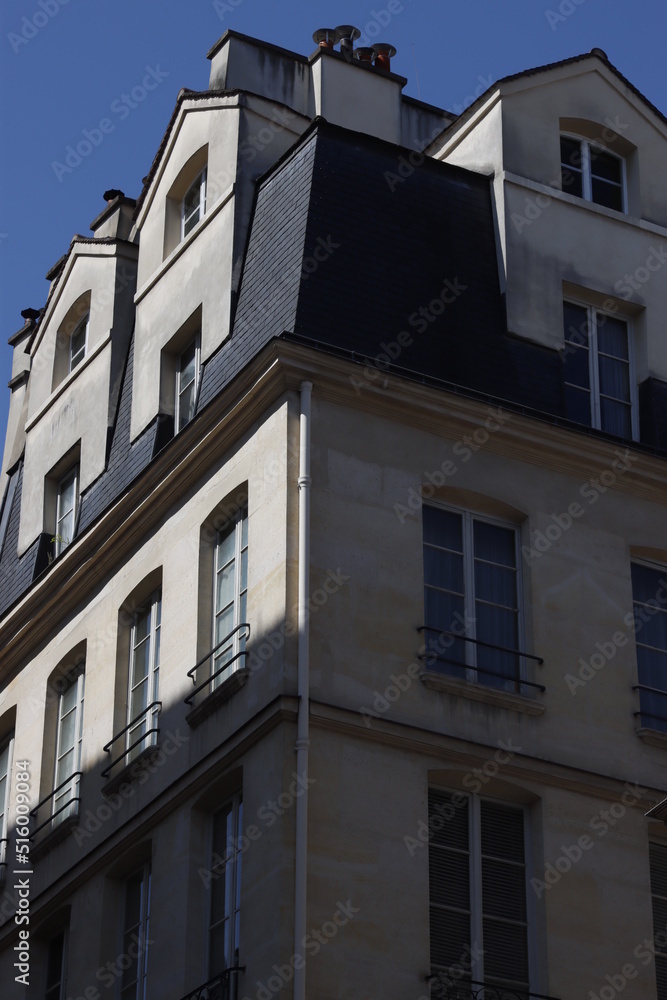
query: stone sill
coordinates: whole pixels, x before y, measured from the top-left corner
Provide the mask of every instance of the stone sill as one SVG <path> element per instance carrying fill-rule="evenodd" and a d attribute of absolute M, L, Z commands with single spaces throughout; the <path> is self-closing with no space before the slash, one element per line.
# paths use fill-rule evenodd
<path fill-rule="evenodd" d="M 250 670 L 245 667 L 236 670 L 189 712 L 185 720 L 193 729 L 216 710 L 219 706 L 227 701 L 239 690 L 244 686 L 250 675 Z"/>
<path fill-rule="evenodd" d="M 660 731 L 644 727 L 639 727 L 635 729 L 635 731 L 639 738 L 643 740 L 646 744 L 663 749 L 667 749 L 667 733 Z"/>
<path fill-rule="evenodd" d="M 61 841 L 67 838 L 71 830 L 79 825 L 79 814 L 64 819 L 48 832 L 44 831 L 38 835 L 39 839 L 36 843 L 31 844 L 29 857 L 31 861 L 38 860 L 39 857 L 46 853 L 54 846 Z"/>
<path fill-rule="evenodd" d="M 152 758 L 160 749 L 158 732 L 158 742 L 144 749 L 141 753 L 114 775 L 106 779 L 106 782 L 102 789 L 102 794 L 106 796 L 112 795 L 124 784 L 129 784 L 147 772 L 150 774 L 149 766 Z"/>
<path fill-rule="evenodd" d="M 429 689 L 498 707 L 533 716 L 542 715 L 546 710 L 546 706 L 528 697 L 507 692 L 475 683 L 448 676 L 438 672 L 430 671 L 425 671 L 419 675 L 422 683 Z"/>

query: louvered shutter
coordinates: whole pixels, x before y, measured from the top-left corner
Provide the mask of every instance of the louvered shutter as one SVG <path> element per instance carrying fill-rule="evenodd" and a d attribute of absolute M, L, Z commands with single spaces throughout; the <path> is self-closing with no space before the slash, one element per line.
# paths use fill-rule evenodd
<path fill-rule="evenodd" d="M 471 918 L 470 901 L 469 799 L 455 807 L 452 803 L 452 794 L 431 789 L 429 793 L 429 832 L 430 942 L 431 964 L 434 970 L 445 970 L 460 963 L 463 955 L 469 955 Z"/>
<path fill-rule="evenodd" d="M 649 845 L 650 859 L 650 867 L 653 913 L 653 927 L 656 938 L 655 964 L 657 985 L 657 1000 L 667 1000 L 667 947 L 663 943 L 667 934 L 667 846 L 653 843 Z"/>

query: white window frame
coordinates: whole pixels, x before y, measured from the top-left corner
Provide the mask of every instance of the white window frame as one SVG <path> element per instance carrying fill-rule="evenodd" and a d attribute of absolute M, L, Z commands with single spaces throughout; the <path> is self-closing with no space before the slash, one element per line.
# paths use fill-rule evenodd
<path fill-rule="evenodd" d="M 55 551 L 55 557 L 59 556 L 74 540 L 77 527 L 79 500 L 79 465 L 75 464 L 58 481 L 57 485 L 56 508 L 56 521 L 54 537 Z M 70 481 L 73 482 L 73 491 L 74 499 L 73 506 L 63 512 L 63 496 Z M 72 513 L 72 533 L 71 538 L 67 539 L 60 532 L 61 523 Z"/>
<path fill-rule="evenodd" d="M 245 650 L 246 634 L 238 627 L 243 624 L 242 612 L 244 604 L 247 617 L 247 597 L 248 587 L 247 574 L 249 546 L 248 541 L 248 514 L 246 507 L 236 516 L 233 524 L 225 530 L 219 531 L 216 540 L 213 563 L 213 603 L 212 626 L 212 650 L 217 646 L 217 622 L 222 613 L 233 606 L 232 630 L 236 629 L 228 645 L 215 652 L 211 657 L 211 676 L 222 666 L 217 661 L 228 654 L 230 669 L 212 680 L 211 689 L 215 689 L 231 674 L 242 666 L 240 654 Z M 234 561 L 234 586 L 233 599 L 222 608 L 218 608 L 218 575 Z M 221 544 L 233 531 L 234 537 L 234 556 L 223 565 L 219 563 Z M 244 552 L 246 555 L 246 575 L 242 573 Z M 243 542 L 244 526 L 246 538 Z"/>
<path fill-rule="evenodd" d="M 124 881 L 123 922 L 120 946 L 122 955 L 129 954 L 136 962 L 136 971 L 130 966 L 123 971 L 118 988 L 120 1000 L 145 1000 L 147 993 L 147 975 L 149 944 L 151 888 L 151 862 L 147 862 Z M 140 881 L 140 905 L 139 922 L 128 925 L 128 895 L 130 883 Z M 129 971 L 136 972 L 137 979 L 133 982 L 125 983 L 125 976 Z M 133 944 L 133 951 L 138 951 L 136 957 L 130 949 Z"/>
<path fill-rule="evenodd" d="M 129 664 L 128 668 L 127 725 L 125 736 L 126 764 L 131 762 L 146 749 L 157 744 L 158 731 L 148 732 L 157 729 L 160 706 L 156 704 L 159 694 L 160 641 L 161 629 L 161 588 L 157 588 L 134 613 L 130 636 Z M 132 703 L 133 691 L 144 681 L 135 677 L 137 648 L 146 641 L 149 643 L 146 706 L 154 705 L 152 709 L 146 709 L 138 718 L 133 714 Z M 145 639 L 136 641 L 137 623 L 147 612 L 150 616 L 150 631 Z M 140 731 L 147 733 L 131 751 L 130 746 L 140 738 Z"/>
<path fill-rule="evenodd" d="M 206 214 L 207 174 L 207 167 L 205 166 L 189 186 L 181 201 L 180 215 L 181 217 L 181 241 L 185 239 L 192 231 Z M 190 195 L 199 186 L 199 202 L 197 207 L 186 218 L 186 201 Z M 186 233 L 186 226 L 195 218 L 194 224 L 189 227 Z"/>
<path fill-rule="evenodd" d="M 67 928 L 64 928 L 49 939 L 46 949 L 46 965 L 44 977 L 44 994 L 45 1000 L 64 1000 L 66 993 L 67 965 L 67 958 L 69 933 Z M 55 942 L 62 937 L 62 949 L 60 978 L 58 982 L 53 984 L 49 987 L 48 978 L 49 953 Z M 53 991 L 57 989 L 57 994 Z"/>
<path fill-rule="evenodd" d="M 621 186 L 622 210 L 607 209 L 613 211 L 620 211 L 624 214 L 628 214 L 627 199 L 627 166 L 625 158 L 602 145 L 576 134 L 563 131 L 559 136 L 580 143 L 581 157 L 582 199 L 603 208 L 608 208 L 592 198 L 592 187 L 591 148 L 608 155 L 619 161 L 621 165 Z M 561 156 L 561 172 L 564 166 L 568 169 L 575 171 L 579 168 L 564 163 Z M 563 187 L 563 192 L 573 194 Z"/>
<path fill-rule="evenodd" d="M 565 296 L 563 300 L 563 307 L 567 303 L 587 310 L 587 325 L 589 333 L 589 372 L 591 415 L 591 427 L 602 431 L 600 383 L 599 379 L 598 314 L 625 323 L 627 335 L 630 393 L 631 431 L 633 441 L 639 441 L 639 403 L 635 355 L 634 330 L 631 318 L 625 314 L 614 313 L 572 296 Z M 565 339 L 564 320 L 563 316 L 564 351 L 583 349 L 574 347 Z"/>
<path fill-rule="evenodd" d="M 80 778 L 77 774 L 81 768 L 84 699 L 85 693 L 85 669 L 81 668 L 77 674 L 59 695 L 58 700 L 56 728 L 56 742 L 54 766 L 54 794 L 52 798 L 52 828 L 68 818 L 78 814 L 78 802 L 74 802 L 80 787 Z M 68 712 L 67 717 L 74 711 L 74 744 L 63 752 L 62 744 L 64 715 L 63 708 L 66 694 L 74 687 L 76 688 L 74 708 Z M 73 763 L 69 776 L 70 784 L 63 787 L 56 794 L 56 789 L 69 779 L 59 779 L 58 771 L 61 757 L 74 750 Z M 69 802 L 73 808 L 61 808 Z"/>
<path fill-rule="evenodd" d="M 475 520 L 513 531 L 515 546 L 516 599 L 517 603 L 517 653 L 519 660 L 519 678 L 515 683 L 527 680 L 526 655 L 520 652 L 525 645 L 524 608 L 524 595 L 522 573 L 520 528 L 517 524 L 471 510 L 460 508 L 430 500 L 425 506 L 439 510 L 443 510 L 462 517 L 463 570 L 464 590 L 464 620 L 471 623 L 470 631 L 461 634 L 460 638 L 477 639 L 475 608 L 474 565 L 475 560 L 473 527 Z M 473 642 L 464 642 L 466 681 L 488 687 L 496 687 L 490 683 L 487 674 L 477 673 L 477 645 Z M 425 569 L 422 565 L 422 577 L 424 589 L 426 585 Z M 426 620 L 426 606 L 424 610 L 424 624 L 431 625 Z M 423 537 L 422 550 L 426 543 Z"/>
<path fill-rule="evenodd" d="M 470 979 L 485 983 L 483 940 L 483 902 L 481 805 L 483 801 L 495 805 L 520 811 L 523 815 L 523 839 L 525 876 L 524 887 L 526 910 L 526 924 L 529 991 L 534 989 L 538 966 L 537 956 L 535 896 L 530 883 L 533 866 L 531 819 L 529 809 L 517 803 L 498 799 L 430 785 L 428 790 L 468 800 L 469 808 L 468 836 L 470 924 L 470 939 L 473 950 L 470 960 Z M 429 887 L 429 907 L 433 906 Z M 476 955 L 474 947 L 475 942 L 479 947 Z M 441 967 L 431 967 L 433 972 Z M 509 985 L 506 990 L 513 991 Z"/>
<path fill-rule="evenodd" d="M 232 968 L 238 965 L 239 950 L 242 870 L 243 799 L 239 791 L 211 816 L 209 842 L 209 852 L 211 876 L 207 901 L 208 910 L 206 944 L 207 979 L 213 979 L 225 970 L 214 967 L 211 945 L 212 933 L 214 929 L 212 922 L 213 895 L 217 886 L 221 884 L 225 887 L 225 915 L 217 925 L 230 921 L 230 938 L 229 949 L 230 955 L 226 957 L 226 968 Z M 227 843 L 222 854 L 215 842 L 215 827 L 216 817 L 226 818 L 230 814 L 232 818 L 232 844 Z"/>
<path fill-rule="evenodd" d="M 0 744 L 0 781 L 5 780 L 4 794 L 0 798 L 0 881 L 5 877 L 4 868 L 7 864 L 8 845 L 7 841 L 9 828 L 8 819 L 12 780 L 12 773 L 14 738 L 13 733 Z M 2 763 L 2 759 L 6 752 L 7 756 L 6 763 Z"/>
<path fill-rule="evenodd" d="M 182 386 L 183 363 L 183 357 L 192 347 L 194 342 L 194 378 L 190 384 L 194 383 L 194 401 L 196 407 L 200 377 L 201 355 L 201 337 L 199 332 L 191 339 L 180 354 L 177 363 L 175 381 L 175 433 L 179 433 L 196 415 L 181 424 L 181 398 L 185 387 Z"/>
<path fill-rule="evenodd" d="M 660 726 L 661 719 L 653 719 L 659 725 L 644 725 L 642 718 L 643 714 L 650 718 L 650 713 L 641 713 L 642 690 L 639 690 L 640 707 L 638 717 L 643 728 L 651 729 L 658 732 L 667 732 L 667 677 L 665 677 L 664 688 L 664 700 L 660 703 L 664 705 L 665 721 Z M 632 558 L 630 563 L 648 569 L 661 575 L 667 580 L 667 565 L 657 563 L 647 560 Z M 642 640 L 642 630 L 638 627 L 634 627 L 635 649 L 640 645 L 647 646 Z M 635 613 L 635 607 L 640 604 L 645 605 L 637 600 L 633 589 L 632 595 L 633 607 L 633 617 Z M 642 685 L 643 681 L 639 670 L 639 663 L 637 659 L 637 683 Z M 667 653 L 667 649 L 663 650 L 658 647 L 650 647 L 658 649 L 658 651 Z"/>
<path fill-rule="evenodd" d="M 72 372 L 85 358 L 88 352 L 89 313 L 87 312 L 77 324 L 69 338 L 68 349 L 68 372 Z M 76 355 L 73 354 L 73 344 L 75 336 L 84 328 L 84 341 L 83 348 L 79 349 Z"/>

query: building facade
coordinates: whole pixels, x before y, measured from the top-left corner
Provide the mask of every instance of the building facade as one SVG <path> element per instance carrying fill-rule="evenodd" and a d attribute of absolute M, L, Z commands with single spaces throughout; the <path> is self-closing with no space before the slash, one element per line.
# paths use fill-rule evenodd
<path fill-rule="evenodd" d="M 667 733 L 667 263 L 666 120 L 599 51 L 498 81 L 459 117 L 401 95 L 406 81 L 391 71 L 391 46 L 355 50 L 350 30 L 318 33 L 319 49 L 309 58 L 228 31 L 212 49 L 209 91 L 183 91 L 137 201 L 108 190 L 105 209 L 50 270 L 48 299 L 10 340 L 14 353 L 0 520 L 0 975 L 4 996 L 136 1000 L 343 1000 L 381 995 L 389 1000 L 586 1000 L 667 999 L 667 840 L 663 819 Z"/>

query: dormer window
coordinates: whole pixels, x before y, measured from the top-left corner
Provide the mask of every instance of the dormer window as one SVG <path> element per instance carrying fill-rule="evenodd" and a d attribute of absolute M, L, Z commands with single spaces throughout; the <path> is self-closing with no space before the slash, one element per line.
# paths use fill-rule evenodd
<path fill-rule="evenodd" d="M 175 428 L 177 433 L 191 421 L 194 416 L 199 377 L 200 361 L 200 339 L 198 334 L 180 355 L 176 373 Z"/>
<path fill-rule="evenodd" d="M 185 238 L 194 228 L 205 214 L 206 206 L 206 167 L 198 175 L 187 190 L 181 204 L 181 239 Z"/>
<path fill-rule="evenodd" d="M 625 175 L 625 164 L 623 159 L 590 140 L 567 135 L 561 135 L 560 143 L 561 153 L 561 182 L 563 191 L 590 202 L 621 212 L 626 212 Z"/>
<path fill-rule="evenodd" d="M 69 545 L 73 539 L 78 511 L 79 475 L 79 467 L 77 465 L 69 469 L 57 483 L 56 507 L 55 550 L 55 556 L 60 555 Z"/>
<path fill-rule="evenodd" d="M 87 346 L 89 315 L 87 312 L 77 325 L 71 335 L 69 343 L 69 371 L 71 372 L 85 357 Z"/>

